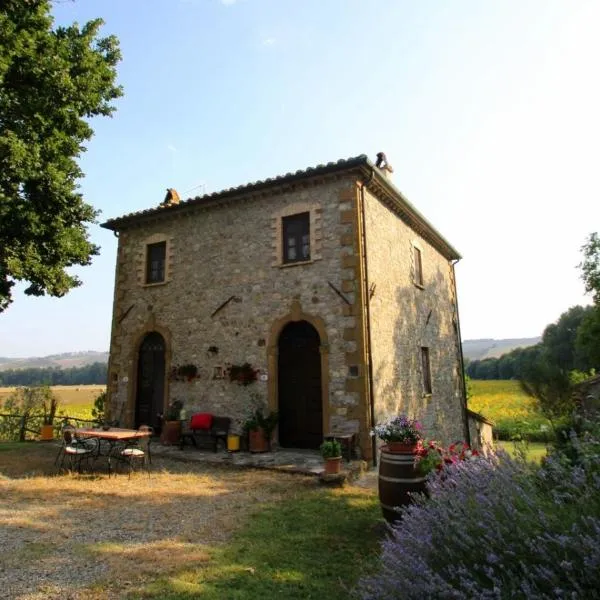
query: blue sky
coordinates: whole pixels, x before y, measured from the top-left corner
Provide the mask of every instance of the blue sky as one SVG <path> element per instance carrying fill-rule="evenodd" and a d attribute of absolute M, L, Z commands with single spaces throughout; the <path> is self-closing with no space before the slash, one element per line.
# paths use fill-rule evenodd
<path fill-rule="evenodd" d="M 587 234 L 600 229 L 598 166 L 600 162 L 600 78 L 597 63 L 600 52 L 600 3 L 594 1 L 508 0 L 493 3 L 476 0 L 377 0 L 80 0 L 55 4 L 54 13 L 57 24 L 102 17 L 106 22 L 102 33 L 118 35 L 124 57 L 118 71 L 125 93 L 113 118 L 93 120 L 95 135 L 81 161 L 86 176 L 80 184 L 87 201 L 103 212 L 99 221 L 159 204 L 167 187 L 175 187 L 184 198 L 346 157 L 385 151 L 395 170 L 394 183 L 464 256 L 457 269 L 463 339 L 535 336 L 573 304 L 588 303 L 576 266 Z M 13 304 L 0 317 L 0 356 L 25 356 L 93 349 L 108 350 L 112 307 L 116 238 L 95 224 L 89 231 L 102 250 L 91 266 L 77 270 L 84 284 L 62 299 L 24 297 L 19 286 Z"/>

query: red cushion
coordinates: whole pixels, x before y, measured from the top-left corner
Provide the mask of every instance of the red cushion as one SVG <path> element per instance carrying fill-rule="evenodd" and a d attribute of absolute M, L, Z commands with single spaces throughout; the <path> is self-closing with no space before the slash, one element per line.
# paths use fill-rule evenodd
<path fill-rule="evenodd" d="M 191 416 L 191 429 L 210 429 L 212 425 L 212 421 L 213 415 L 209 413 L 198 413 Z"/>

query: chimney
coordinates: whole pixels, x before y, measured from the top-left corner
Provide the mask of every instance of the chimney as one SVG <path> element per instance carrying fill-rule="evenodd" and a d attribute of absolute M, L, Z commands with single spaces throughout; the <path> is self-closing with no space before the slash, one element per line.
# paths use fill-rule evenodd
<path fill-rule="evenodd" d="M 375 165 L 380 171 L 387 179 L 391 179 L 391 176 L 393 172 L 393 168 L 392 167 L 387 160 L 386 156 L 384 152 L 377 152 L 377 159 Z"/>

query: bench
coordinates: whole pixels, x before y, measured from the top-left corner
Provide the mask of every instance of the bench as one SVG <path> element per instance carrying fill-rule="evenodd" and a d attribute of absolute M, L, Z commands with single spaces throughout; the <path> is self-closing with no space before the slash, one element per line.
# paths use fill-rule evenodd
<path fill-rule="evenodd" d="M 217 452 L 219 440 L 227 448 L 227 439 L 231 422 L 230 417 L 223 417 L 215 416 L 209 413 L 198 413 L 191 416 L 189 420 L 182 422 L 182 430 L 180 440 L 180 449 L 183 449 L 187 441 L 191 441 L 195 448 L 212 448 L 214 452 Z"/>

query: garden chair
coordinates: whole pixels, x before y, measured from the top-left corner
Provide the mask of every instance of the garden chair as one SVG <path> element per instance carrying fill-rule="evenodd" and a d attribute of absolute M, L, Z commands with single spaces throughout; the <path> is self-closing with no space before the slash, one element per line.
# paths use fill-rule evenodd
<path fill-rule="evenodd" d="M 150 478 L 150 470 L 149 466 L 151 462 L 151 458 L 150 443 L 153 432 L 152 428 L 145 425 L 139 426 L 139 431 L 148 433 L 151 435 L 130 440 L 120 452 L 119 455 L 120 461 L 128 465 L 128 475 L 130 479 L 134 467 L 133 466 L 136 461 L 140 462 L 146 469 Z"/>
<path fill-rule="evenodd" d="M 69 424 L 62 427 L 62 443 L 55 459 L 54 463 L 58 471 L 61 471 L 66 461 L 69 461 L 71 471 L 77 470 L 80 474 L 82 461 L 86 460 L 89 466 L 91 458 L 96 458 L 98 451 L 98 440 L 92 439 L 80 439 L 76 437 L 75 428 Z"/>

